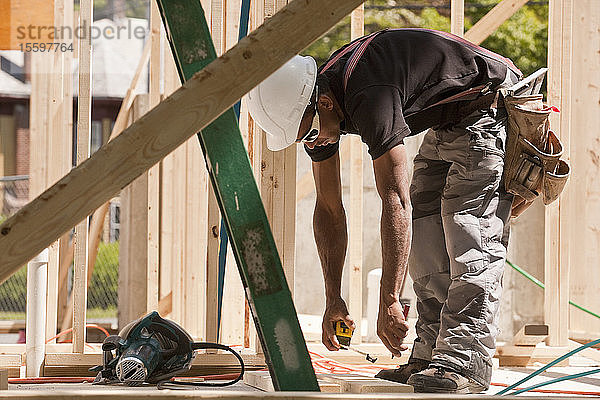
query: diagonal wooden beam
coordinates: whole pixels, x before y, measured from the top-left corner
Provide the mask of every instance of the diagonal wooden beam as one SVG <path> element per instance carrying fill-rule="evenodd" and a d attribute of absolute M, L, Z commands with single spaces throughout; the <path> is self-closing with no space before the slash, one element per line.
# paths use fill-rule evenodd
<path fill-rule="evenodd" d="M 482 42 L 498 28 L 503 23 L 518 11 L 522 6 L 526 4 L 528 0 L 502 0 L 473 26 L 464 35 L 466 39 L 476 44 L 480 44 Z"/>
<path fill-rule="evenodd" d="M 0 282 L 4 282 L 26 262 L 109 199 L 113 195 L 155 164 L 197 132 L 214 120 L 257 84 L 266 78 L 292 57 L 314 41 L 360 4 L 362 0 L 323 1 L 319 0 L 295 0 L 288 5 L 226 53 L 197 74 L 178 90 L 117 137 L 6 221 L 0 227 Z M 182 54 L 183 58 L 188 57 L 197 58 L 199 54 Z"/>

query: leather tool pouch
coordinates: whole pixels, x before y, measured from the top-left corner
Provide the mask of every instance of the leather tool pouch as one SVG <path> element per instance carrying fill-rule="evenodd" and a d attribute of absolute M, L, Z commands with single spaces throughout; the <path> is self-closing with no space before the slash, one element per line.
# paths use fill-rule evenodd
<path fill-rule="evenodd" d="M 508 132 L 504 173 L 504 179 L 506 190 L 525 199 L 528 206 L 542 193 L 543 203 L 547 205 L 556 200 L 564 188 L 570 172 L 569 166 L 561 157 L 563 153 L 563 147 L 559 139 L 549 128 L 549 116 L 553 109 L 543 104 L 541 94 L 522 96 L 504 96 L 503 101 L 508 114 Z M 519 214 L 528 207 L 519 207 Z"/>

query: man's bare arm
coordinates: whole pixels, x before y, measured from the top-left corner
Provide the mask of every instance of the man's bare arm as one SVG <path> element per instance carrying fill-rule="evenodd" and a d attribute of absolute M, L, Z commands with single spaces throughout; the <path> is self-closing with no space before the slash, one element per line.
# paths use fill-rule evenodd
<path fill-rule="evenodd" d="M 324 277 L 326 297 L 326 307 L 322 327 L 322 341 L 329 350 L 339 350 L 339 344 L 334 334 L 333 323 L 339 320 L 344 320 L 347 325 L 354 327 L 354 323 L 348 314 L 347 307 L 341 296 L 341 281 L 347 244 L 347 229 L 345 212 L 342 203 L 339 154 L 338 153 L 323 162 L 313 162 L 313 174 L 315 182 L 317 198 L 313 219 L 313 229 Z"/>
<path fill-rule="evenodd" d="M 384 344 L 394 355 L 399 355 L 401 350 L 405 350 L 406 346 L 402 345 L 402 341 L 408 331 L 408 326 L 403 316 L 402 307 L 399 301 L 399 294 L 405 276 L 410 248 L 412 210 L 410 201 L 408 165 L 405 145 L 399 145 L 390 150 L 373 162 L 377 189 L 382 202 L 381 230 L 382 252 L 382 273 L 380 293 L 380 306 L 378 318 L 378 334 Z"/>

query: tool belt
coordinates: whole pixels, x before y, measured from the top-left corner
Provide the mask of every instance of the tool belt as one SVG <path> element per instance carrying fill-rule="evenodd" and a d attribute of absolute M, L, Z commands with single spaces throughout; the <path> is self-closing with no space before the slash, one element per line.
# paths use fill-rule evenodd
<path fill-rule="evenodd" d="M 541 193 L 545 206 L 556 200 L 564 188 L 570 173 L 570 168 L 567 162 L 561 159 L 563 152 L 563 145 L 555 134 L 549 127 L 549 115 L 554 109 L 543 104 L 541 94 L 537 94 L 517 96 L 510 95 L 505 92 L 502 100 L 508 114 L 507 139 L 504 172 L 505 187 L 507 191 L 523 198 L 527 202 L 512 216 L 519 216 Z"/>

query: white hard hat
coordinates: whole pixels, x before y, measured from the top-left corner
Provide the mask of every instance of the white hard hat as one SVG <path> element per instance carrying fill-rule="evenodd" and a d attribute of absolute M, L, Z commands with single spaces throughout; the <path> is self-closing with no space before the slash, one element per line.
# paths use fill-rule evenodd
<path fill-rule="evenodd" d="M 316 61 L 310 56 L 296 56 L 248 93 L 247 101 L 249 112 L 254 120 L 266 132 L 267 146 L 272 151 L 282 150 L 295 142 L 300 124 L 305 110 L 310 101 L 312 93 L 316 83 L 317 71 Z"/>

